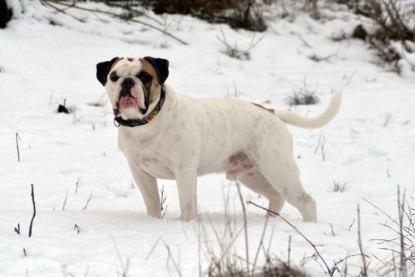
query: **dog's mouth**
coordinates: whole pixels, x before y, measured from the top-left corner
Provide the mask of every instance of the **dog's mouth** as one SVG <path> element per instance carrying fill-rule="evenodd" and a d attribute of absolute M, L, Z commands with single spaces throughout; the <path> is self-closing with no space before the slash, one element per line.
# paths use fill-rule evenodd
<path fill-rule="evenodd" d="M 144 115 L 146 113 L 147 109 L 147 108 L 140 107 L 140 105 L 137 98 L 130 95 L 126 96 L 124 96 L 120 97 L 118 102 L 117 103 L 117 110 L 116 108 L 117 113 L 116 116 L 120 114 L 119 112 L 120 110 L 132 108 L 132 109 L 140 111 L 140 113 Z"/>
<path fill-rule="evenodd" d="M 116 127 L 122 126 L 129 127 L 135 127 L 147 124 L 155 118 L 160 111 L 163 105 L 165 98 L 166 93 L 163 85 L 161 88 L 160 97 L 157 103 L 147 115 L 146 114 L 149 108 L 148 97 L 145 98 L 143 102 L 146 108 L 142 108 L 140 105 L 140 101 L 135 97 L 131 96 L 124 96 L 120 97 L 113 111 L 115 116 L 114 123 Z M 142 116 L 137 116 L 137 107 Z M 122 108 L 124 109 L 126 107 L 128 108 L 124 110 L 119 110 Z"/>
<path fill-rule="evenodd" d="M 116 102 L 115 109 L 113 110 L 115 116 L 125 116 L 130 117 L 135 110 L 143 115 L 147 112 L 148 107 L 144 98 L 144 94 L 139 92 L 137 88 L 134 87 L 130 89 L 124 89 L 120 91 L 119 97 Z"/>

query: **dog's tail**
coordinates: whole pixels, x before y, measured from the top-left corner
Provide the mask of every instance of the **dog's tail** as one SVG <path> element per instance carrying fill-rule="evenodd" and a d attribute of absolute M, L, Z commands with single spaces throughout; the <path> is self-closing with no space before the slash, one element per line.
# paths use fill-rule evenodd
<path fill-rule="evenodd" d="M 329 105 L 324 112 L 320 115 L 316 117 L 308 118 L 304 117 L 289 111 L 280 110 L 276 110 L 276 113 L 280 119 L 289 124 L 300 127 L 305 128 L 319 128 L 325 125 L 331 121 L 335 116 L 339 110 L 341 102 L 341 92 L 337 92 L 332 98 Z"/>

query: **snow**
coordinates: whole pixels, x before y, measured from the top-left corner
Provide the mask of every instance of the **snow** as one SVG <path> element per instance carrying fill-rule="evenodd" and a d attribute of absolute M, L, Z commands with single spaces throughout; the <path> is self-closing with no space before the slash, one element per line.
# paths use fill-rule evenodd
<path fill-rule="evenodd" d="M 161 22 L 168 30 L 190 44 L 186 46 L 152 29 L 114 19 L 109 16 L 71 9 L 64 15 L 33 1 L 22 1 L 22 12 L 0 34 L 0 99 L 2 114 L 0 118 L 0 276 L 117 276 L 125 272 L 132 276 L 177 276 L 176 263 L 182 276 L 196 276 L 207 269 L 210 260 L 208 244 L 218 251 L 219 243 L 216 233 L 225 241 L 231 239 L 223 233 L 229 228 L 240 230 L 244 218 L 234 182 L 227 181 L 222 173 L 198 178 L 199 221 L 179 222 L 179 206 L 175 182 L 159 180 L 159 187 L 164 186 L 168 206 L 166 216 L 161 220 L 147 217 L 141 195 L 133 185 L 126 161 L 118 149 L 112 112 L 101 84 L 95 79 L 95 64 L 118 56 L 156 56 L 170 60 L 170 75 L 167 81 L 176 91 L 196 97 L 234 97 L 282 109 L 291 109 L 303 115 L 315 115 L 322 111 L 329 101 L 333 91 L 343 91 L 343 101 L 340 113 L 328 126 L 317 130 L 306 130 L 289 127 L 294 137 L 294 151 L 305 189 L 317 200 L 319 223 L 304 223 L 296 210 L 287 204 L 281 213 L 315 244 L 329 265 L 350 255 L 359 253 L 357 241 L 357 205 L 360 204 L 362 240 L 365 252 L 371 257 L 370 271 L 376 276 L 381 265 L 373 256 L 384 258 L 391 254 L 372 240 L 392 237 L 391 231 L 380 225 L 387 217 L 362 199 L 368 200 L 396 218 L 397 185 L 406 190 L 406 200 L 414 208 L 415 100 L 414 94 L 415 74 L 406 63 L 403 76 L 389 72 L 363 42 L 349 39 L 336 42 L 330 38 L 342 31 L 349 33 L 362 19 L 335 5 L 324 7 L 322 12 L 326 19 L 316 21 L 300 10 L 291 9 L 289 18 L 276 17 L 269 11 L 269 27 L 260 43 L 250 51 L 250 59 L 242 61 L 224 55 L 225 47 L 219 40 L 222 30 L 230 44 L 244 50 L 263 35 L 240 30 L 236 31 L 224 25 L 214 25 L 186 16 L 147 14 Z M 285 262 L 288 257 L 288 241 L 291 236 L 290 263 L 299 266 L 304 258 L 313 255 L 314 251 L 307 242 L 281 219 L 271 218 L 268 223 L 264 243 L 270 243 L 270 252 Z M 250 261 L 254 259 L 264 226 L 264 212 L 248 204 L 247 213 Z M 320 101 L 317 105 L 289 107 L 285 99 L 305 86 L 315 91 Z M 29 184 L 34 184 L 37 213 L 34 222 L 32 238 L 27 235 L 32 212 Z M 308 259 L 303 268 L 313 276 L 325 276 L 318 261 Z M 236 240 L 232 251 L 245 259 L 245 244 L 243 231 Z M 243 198 L 265 206 L 267 201 L 242 187 Z M 359 256 L 347 259 L 349 272 L 359 272 L 361 263 Z M 112 11 L 118 10 L 95 3 L 84 3 L 83 7 Z M 70 115 L 57 113 L 57 106 L 64 103 L 74 112 Z M 333 182 L 346 186 L 344 192 L 333 192 Z M 18 138 L 21 162 L 17 162 L 16 133 Z M 329 59 L 319 62 L 311 61 L 312 55 Z M 320 138 L 327 139 L 323 149 L 317 147 Z M 12 231 L 20 223 L 21 236 Z M 158 24 L 148 17 L 141 17 L 147 23 Z"/>

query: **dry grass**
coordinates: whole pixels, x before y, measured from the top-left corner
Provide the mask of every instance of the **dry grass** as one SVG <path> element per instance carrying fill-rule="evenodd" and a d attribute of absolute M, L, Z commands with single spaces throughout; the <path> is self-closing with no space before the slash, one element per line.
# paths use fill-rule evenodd
<path fill-rule="evenodd" d="M 398 185 L 397 194 L 397 217 L 392 216 L 374 204 L 365 199 L 364 200 L 383 214 L 386 217 L 386 221 L 380 225 L 391 231 L 395 235 L 391 238 L 385 239 L 386 238 L 375 239 L 379 244 L 380 248 L 390 254 L 385 258 L 379 258 L 375 256 L 373 257 L 379 262 L 378 271 L 379 275 L 384 276 L 397 276 L 402 277 L 415 276 L 415 209 L 411 207 L 406 197 L 405 190 L 402 195 Z"/>
<path fill-rule="evenodd" d="M 265 217 L 264 223 L 261 235 L 258 241 L 252 241 L 249 236 L 248 229 L 248 221 L 245 207 L 246 203 L 239 188 L 240 184 L 237 181 L 235 184 L 237 189 L 239 201 L 243 208 L 241 217 L 230 213 L 230 192 L 224 193 L 225 212 L 224 221 L 219 227 L 213 223 L 208 218 L 208 225 L 201 220 L 198 225 L 199 246 L 199 250 L 209 263 L 206 270 L 200 272 L 200 276 L 243 277 L 271 277 L 275 276 L 296 277 L 303 277 L 307 276 L 303 271 L 290 264 L 290 257 L 286 263 L 271 253 L 271 245 L 273 237 L 274 229 L 268 228 L 269 216 Z M 248 249 L 251 244 L 256 244 L 256 251 L 250 255 Z"/>
<path fill-rule="evenodd" d="M 232 45 L 229 43 L 222 29 L 221 30 L 221 36 L 217 36 L 217 39 L 225 46 L 225 50 L 224 53 L 228 56 L 236 59 L 243 60 L 249 60 L 251 56 L 250 52 L 254 47 L 258 45 L 260 41 L 265 37 L 263 36 L 259 37 L 261 38 L 255 39 L 253 36 L 249 45 L 243 49 L 239 48 L 236 42 Z"/>
<path fill-rule="evenodd" d="M 399 73 L 400 69 L 398 65 L 398 61 L 404 58 L 400 50 L 395 47 L 393 42 L 399 42 L 407 52 L 411 53 L 414 51 L 415 33 L 415 23 L 413 19 L 413 15 L 415 11 L 415 7 L 403 7 L 403 1 L 391 0 L 364 0 L 362 5 L 357 5 L 355 12 L 371 19 L 374 24 L 374 28 L 368 29 L 359 24 L 354 30 L 353 37 L 365 40 L 376 52 L 379 57 L 385 62 L 393 65 L 393 69 Z"/>
<path fill-rule="evenodd" d="M 303 86 L 299 88 L 293 90 L 292 95 L 289 96 L 285 98 L 286 103 L 291 106 L 304 105 L 312 105 L 318 103 L 319 99 L 316 95 L 317 88 L 313 89 L 311 89 L 308 85 L 305 78 L 303 84 Z"/>
<path fill-rule="evenodd" d="M 151 9 L 157 14 L 161 14 L 165 13 L 170 14 L 177 14 L 190 15 L 207 21 L 211 23 L 224 23 L 230 25 L 232 28 L 243 29 L 254 31 L 265 31 L 267 27 L 264 20 L 261 5 L 267 5 L 268 1 L 244 0 L 137 0 L 121 1 L 121 5 L 120 1 L 112 0 L 105 0 L 104 2 L 111 5 L 115 5 L 130 8 L 138 5 L 138 4 Z"/>

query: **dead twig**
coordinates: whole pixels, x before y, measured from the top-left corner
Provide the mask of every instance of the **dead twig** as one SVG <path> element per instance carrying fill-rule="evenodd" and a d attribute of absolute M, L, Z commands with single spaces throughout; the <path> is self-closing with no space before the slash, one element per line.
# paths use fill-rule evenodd
<path fill-rule="evenodd" d="M 77 233 L 78 235 L 80 233 L 81 229 L 77 224 L 74 224 L 74 229 Z"/>
<path fill-rule="evenodd" d="M 65 210 L 66 205 L 68 196 L 68 190 L 66 190 L 66 193 L 63 204 L 62 205 L 62 210 Z"/>
<path fill-rule="evenodd" d="M 252 268 L 252 273 L 254 273 L 254 269 L 256 268 L 256 264 L 259 254 L 261 248 L 264 248 L 264 243 L 263 245 L 264 238 L 268 224 L 269 216 L 266 216 L 266 219 L 264 224 L 262 233 L 259 244 L 258 245 L 257 251 L 255 256 Z M 291 241 L 291 235 L 289 241 L 290 243 Z M 290 252 L 290 244 L 289 246 L 289 254 Z M 290 262 L 288 258 L 288 266 Z"/>
<path fill-rule="evenodd" d="M 129 271 L 130 258 L 127 258 L 125 265 L 125 267 L 121 256 L 121 254 L 118 247 L 114 237 L 112 235 L 111 237 L 112 239 L 120 262 L 122 270 L 122 272 L 121 276 L 123 277 L 127 277 L 128 269 Z"/>
<path fill-rule="evenodd" d="M 78 189 L 80 180 L 79 177 L 78 178 L 75 185 L 76 185 L 75 193 L 77 194 L 78 193 Z"/>
<path fill-rule="evenodd" d="M 391 253 L 391 257 L 387 258 L 382 258 L 374 257 L 383 265 L 378 269 L 382 272 L 383 276 L 389 275 L 393 272 L 395 276 L 403 277 L 414 276 L 415 272 L 415 222 L 414 218 L 415 214 L 415 210 L 405 200 L 406 195 L 404 190 L 402 195 L 399 186 L 397 188 L 397 195 L 398 219 L 393 218 L 383 210 L 365 199 L 364 200 L 379 211 L 383 213 L 387 218 L 387 222 L 380 224 L 390 230 L 396 236 L 390 239 L 373 239 L 381 245 L 385 245 L 385 247 L 380 247 L 380 249 L 385 250 Z"/>
<path fill-rule="evenodd" d="M 17 227 L 14 228 L 14 232 L 16 232 L 19 236 L 21 234 L 20 229 L 20 224 L 18 223 Z"/>
<path fill-rule="evenodd" d="M 245 241 L 245 245 L 247 272 L 250 272 L 249 265 L 249 252 L 248 235 L 247 220 L 245 204 L 241 193 L 240 186 L 239 182 L 236 181 L 236 185 L 239 197 L 240 202 L 242 207 L 244 223 L 244 229 Z"/>
<path fill-rule="evenodd" d="M 162 214 L 161 213 L 161 218 L 162 220 L 167 212 L 168 205 L 165 206 L 165 203 L 167 198 L 166 198 L 164 185 L 162 185 L 162 188 L 160 190 L 160 194 L 161 194 L 160 199 L 160 203 Z"/>
<path fill-rule="evenodd" d="M 183 276 L 182 274 L 179 266 L 174 259 L 169 246 L 164 240 L 162 237 L 159 237 L 150 251 L 146 258 L 147 261 L 149 257 L 150 257 L 157 245 L 161 242 L 163 242 L 162 243 L 166 249 L 168 254 L 167 261 L 168 264 L 168 260 L 171 260 L 179 276 L 181 277 Z"/>
<path fill-rule="evenodd" d="M 319 148 L 321 150 L 322 160 L 323 161 L 325 161 L 326 157 L 325 152 L 325 148 L 328 138 L 327 139 L 324 135 L 320 134 L 317 145 L 315 149 L 314 154 L 316 154 Z"/>
<path fill-rule="evenodd" d="M 21 140 L 18 133 L 16 132 L 15 136 L 16 142 L 17 152 L 18 162 L 20 162 L 20 156 L 19 145 L 19 141 Z"/>
<path fill-rule="evenodd" d="M 358 235 L 358 244 L 361 257 L 362 264 L 363 268 L 361 270 L 360 276 L 366 277 L 368 273 L 367 272 L 367 267 L 366 258 L 364 253 L 363 248 L 361 237 L 361 231 L 360 216 L 360 212 L 359 203 L 357 206 L 358 225 L 358 231 L 357 229 Z"/>
<path fill-rule="evenodd" d="M 33 222 L 36 215 L 36 207 L 34 195 L 34 187 L 32 183 L 31 185 L 31 196 L 33 207 L 33 213 L 30 223 L 29 228 L 29 232 L 28 236 L 31 237 L 32 235 Z"/>
<path fill-rule="evenodd" d="M 86 210 L 92 198 L 93 194 L 93 193 L 92 191 L 87 201 L 85 207 L 84 205 L 83 210 Z"/>
<path fill-rule="evenodd" d="M 398 185 L 397 192 L 398 201 L 397 203 L 398 207 L 399 233 L 399 244 L 400 248 L 399 255 L 399 259 L 400 273 L 401 273 L 403 277 L 407 277 L 407 270 L 406 263 L 408 259 L 407 258 L 405 253 L 406 251 L 405 245 L 406 246 L 405 240 L 404 227 L 405 203 L 404 205 L 405 197 L 405 191 L 403 192 L 402 201 L 401 200 L 400 193 L 400 189 Z"/>
<path fill-rule="evenodd" d="M 249 204 L 251 204 L 259 208 L 275 215 L 279 217 L 293 229 L 311 245 L 317 255 L 323 263 L 327 271 L 326 273 L 330 276 L 333 276 L 334 272 L 328 265 L 318 250 L 315 244 L 310 240 L 290 222 L 279 214 L 266 208 L 259 205 L 251 201 L 246 202 Z"/>

